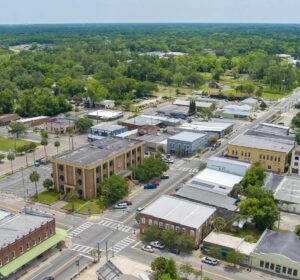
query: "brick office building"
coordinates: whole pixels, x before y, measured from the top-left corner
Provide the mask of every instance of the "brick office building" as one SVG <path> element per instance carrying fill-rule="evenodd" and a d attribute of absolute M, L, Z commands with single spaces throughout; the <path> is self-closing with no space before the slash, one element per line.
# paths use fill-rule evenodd
<path fill-rule="evenodd" d="M 164 195 L 157 200 L 142 211 L 140 213 L 140 229 L 141 233 L 144 233 L 145 228 L 149 226 L 156 226 L 162 229 L 173 229 L 179 234 L 186 234 L 194 239 L 195 244 L 199 245 L 206 235 L 211 231 L 212 223 L 216 209 L 216 208 L 193 202 L 171 196 Z"/>
<path fill-rule="evenodd" d="M 23 208 L 21 214 L 14 215 L 0 210 L 0 273 L 1 271 L 1 267 L 5 267 L 9 263 L 29 251 L 36 246 L 42 243 L 56 234 L 55 225 L 55 219 L 52 214 L 43 212 L 29 208 Z"/>
<path fill-rule="evenodd" d="M 53 178 L 55 187 L 57 191 L 63 191 L 67 194 L 73 189 L 77 191 L 80 197 L 87 199 L 93 198 L 97 193 L 97 187 L 104 179 L 114 175 L 120 175 L 124 177 L 128 177 L 132 175 L 131 168 L 142 164 L 144 156 L 144 142 L 130 139 L 124 139 L 116 137 L 106 137 L 100 140 L 92 142 L 92 143 L 69 152 L 63 155 L 57 156 L 52 160 L 53 170 Z"/>

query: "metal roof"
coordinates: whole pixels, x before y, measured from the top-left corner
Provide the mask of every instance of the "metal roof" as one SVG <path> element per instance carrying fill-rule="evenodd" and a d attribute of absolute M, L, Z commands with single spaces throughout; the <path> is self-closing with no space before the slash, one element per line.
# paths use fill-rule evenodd
<path fill-rule="evenodd" d="M 162 123 L 162 120 L 157 119 L 155 118 L 151 118 L 142 116 L 139 116 L 123 121 L 123 123 L 128 124 L 132 124 L 141 126 L 146 125 L 151 125 L 156 126 Z"/>
<path fill-rule="evenodd" d="M 251 167 L 251 163 L 250 163 L 246 161 L 239 160 L 230 158 L 220 157 L 213 156 L 209 158 L 208 159 L 208 160 L 227 163 L 235 165 L 243 166 L 247 168 L 250 168 Z"/>
<path fill-rule="evenodd" d="M 192 202 L 182 199 L 171 196 L 164 195 L 151 204 L 140 213 L 168 221 L 192 228 L 198 229 L 213 215 L 216 210 L 216 208 L 197 203 Z"/>
<path fill-rule="evenodd" d="M 95 125 L 90 128 L 92 130 L 100 130 L 112 132 L 113 131 L 126 128 L 125 126 L 114 124 L 104 123 L 99 124 Z"/>
<path fill-rule="evenodd" d="M 193 122 L 191 123 L 185 123 L 178 128 L 181 129 L 195 131 L 206 131 L 221 132 L 233 126 L 233 123 L 221 122 Z"/>
<path fill-rule="evenodd" d="M 185 198 L 193 201 L 202 203 L 219 208 L 223 208 L 228 210 L 230 211 L 234 211 L 238 208 L 235 204 L 236 200 L 235 199 L 222 194 L 212 192 L 200 189 L 200 188 L 185 185 L 176 192 L 176 195 L 182 198 Z"/>
<path fill-rule="evenodd" d="M 198 133 L 183 131 L 175 135 L 170 137 L 169 139 L 174 140 L 182 141 L 187 142 L 193 142 L 201 138 L 206 137 L 206 134 Z"/>
<path fill-rule="evenodd" d="M 296 178 L 284 177 L 282 181 L 281 181 L 274 194 L 275 199 L 286 202 L 295 203 L 300 204 L 300 179 Z"/>
<path fill-rule="evenodd" d="M 259 242 L 254 251 L 254 253 L 272 254 L 284 256 L 288 258 L 293 261 L 300 262 L 300 242 L 298 237 L 295 232 L 276 232 L 267 229 L 263 234 Z"/>
<path fill-rule="evenodd" d="M 102 118 L 113 118 L 118 116 L 122 116 L 124 114 L 120 111 L 104 110 L 99 110 L 95 111 L 88 113 L 88 116 L 90 116 Z"/>
<path fill-rule="evenodd" d="M 268 138 L 257 137 L 248 135 L 240 135 L 234 139 L 229 142 L 229 144 L 237 146 L 253 148 L 279 152 L 288 153 L 293 149 L 294 145 L 287 143 L 279 143 L 277 142 L 275 137 L 274 139 Z"/>
<path fill-rule="evenodd" d="M 207 168 L 205 168 L 205 169 L 201 171 L 195 176 L 186 183 L 187 185 L 205 190 L 222 194 L 227 195 L 232 189 L 234 185 L 239 183 L 243 178 L 242 176 L 235 175 L 215 170 Z"/>
<path fill-rule="evenodd" d="M 35 229 L 40 227 L 41 225 L 51 221 L 54 219 L 53 216 L 47 213 L 43 213 L 40 211 L 36 211 L 32 210 L 32 213 L 27 213 L 23 212 L 16 215 L 8 216 L 0 221 L 0 248 L 4 247 L 25 235 L 27 235 L 31 231 Z"/>
<path fill-rule="evenodd" d="M 160 143 L 166 140 L 171 135 L 165 134 L 154 135 L 150 134 L 146 134 L 146 135 L 141 136 L 135 139 L 139 140 L 153 143 Z"/>
<path fill-rule="evenodd" d="M 177 99 L 173 102 L 174 105 L 183 106 L 187 106 L 187 108 L 190 104 L 190 100 Z M 213 104 L 214 103 L 206 102 L 196 101 L 196 107 L 201 108 L 210 108 Z"/>

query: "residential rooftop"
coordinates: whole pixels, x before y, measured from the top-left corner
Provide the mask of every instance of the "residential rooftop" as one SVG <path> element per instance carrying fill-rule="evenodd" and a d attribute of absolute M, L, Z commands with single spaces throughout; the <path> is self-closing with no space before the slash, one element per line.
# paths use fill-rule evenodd
<path fill-rule="evenodd" d="M 295 262 L 300 262 L 300 242 L 298 237 L 295 232 L 277 232 L 270 230 L 266 229 L 258 243 L 253 253 L 272 254 L 284 256 Z"/>
<path fill-rule="evenodd" d="M 284 153 L 288 153 L 293 149 L 294 145 L 287 143 L 278 143 L 278 141 L 276 141 L 276 138 L 272 139 L 268 138 L 258 137 L 247 135 L 240 135 L 234 139 L 229 142 L 229 144 L 237 146 L 250 148 L 266 150 L 280 152 Z"/>
<path fill-rule="evenodd" d="M 113 137 L 105 137 L 105 138 L 93 142 L 89 144 L 69 152 L 65 154 L 54 157 L 55 161 L 56 160 L 67 162 L 73 164 L 77 164 L 81 166 L 92 166 L 104 159 L 113 155 L 117 154 L 122 151 L 130 148 L 136 145 L 142 141 L 123 138 Z"/>
<path fill-rule="evenodd" d="M 238 208 L 235 204 L 236 200 L 235 199 L 222 194 L 216 193 L 209 191 L 204 190 L 196 187 L 186 185 L 182 187 L 176 192 L 176 196 L 197 202 L 216 207 L 226 209 L 230 211 L 234 211 Z"/>
<path fill-rule="evenodd" d="M 107 119 L 119 117 L 123 115 L 123 112 L 119 111 L 111 110 L 98 110 L 88 113 L 88 116 L 100 118 L 104 118 L 103 119 L 107 118 Z"/>
<path fill-rule="evenodd" d="M 197 133 L 191 132 L 183 131 L 179 133 L 170 137 L 169 138 L 169 139 L 174 140 L 188 142 L 193 142 L 201 138 L 206 137 L 206 134 Z"/>
<path fill-rule="evenodd" d="M 38 228 L 42 225 L 52 221 L 54 218 L 52 215 L 38 210 L 29 210 L 29 208 L 24 208 L 20 214 L 7 216 L 0 220 L 0 248 L 4 247 L 25 235 L 36 228 Z"/>
<path fill-rule="evenodd" d="M 175 223 L 185 226 L 198 229 L 213 215 L 216 210 L 216 208 L 192 202 L 182 199 L 171 196 L 164 195 L 151 204 L 142 211 L 141 214 L 144 214 L 161 219 Z"/>

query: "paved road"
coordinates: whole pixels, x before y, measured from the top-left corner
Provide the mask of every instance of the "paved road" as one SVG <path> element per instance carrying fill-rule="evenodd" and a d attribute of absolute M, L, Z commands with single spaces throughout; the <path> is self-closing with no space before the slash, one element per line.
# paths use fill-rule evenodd
<path fill-rule="evenodd" d="M 91 261 L 90 253 L 91 249 L 98 246 L 105 251 L 106 243 L 109 250 L 109 258 L 116 254 L 123 254 L 133 259 L 149 264 L 154 256 L 145 253 L 138 249 L 139 241 L 135 239 L 135 232 L 136 226 L 134 218 L 137 208 L 146 206 L 163 194 L 170 192 L 180 185 L 186 180 L 191 177 L 192 173 L 196 171 L 199 165 L 199 160 L 176 160 L 169 171 L 170 179 L 162 183 L 157 190 L 139 190 L 132 195 L 133 206 L 126 211 L 118 210 L 109 210 L 103 215 L 87 221 L 80 218 L 72 223 L 75 225 L 69 230 L 69 249 L 60 254 L 59 256 L 50 262 L 46 262 L 38 269 L 30 274 L 26 279 L 41 279 L 46 276 L 53 275 L 58 280 L 62 280 L 69 279 L 76 271 L 75 260 L 80 258 L 80 262 L 85 264 Z M 225 280 L 238 279 L 247 280 L 260 278 L 265 279 L 276 279 L 264 274 L 257 274 L 257 272 L 234 271 L 226 269 L 222 266 L 216 267 L 203 266 L 204 274 L 216 280 Z M 252 123 L 241 126 L 229 137 L 231 139 L 243 133 L 248 129 L 255 126 L 261 121 L 265 121 L 278 111 L 283 110 L 288 110 L 292 103 L 299 99 L 299 92 L 284 100 L 260 118 Z M 178 257 L 173 255 L 171 256 L 180 262 L 188 261 L 196 267 L 200 268 L 201 265 L 200 258 L 186 257 Z M 224 152 L 228 140 L 224 140 L 220 148 L 216 151 L 209 151 L 202 156 L 201 160 L 204 160 L 210 156 L 220 154 Z M 58 219 L 58 222 L 68 220 L 68 214 L 62 219 Z M 170 253 L 162 253 L 168 256 Z"/>

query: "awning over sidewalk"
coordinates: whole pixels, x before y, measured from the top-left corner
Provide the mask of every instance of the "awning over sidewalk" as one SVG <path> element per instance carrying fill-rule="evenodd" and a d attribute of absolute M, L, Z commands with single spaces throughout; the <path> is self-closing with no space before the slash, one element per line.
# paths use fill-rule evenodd
<path fill-rule="evenodd" d="M 40 255 L 56 245 L 61 241 L 65 239 L 67 235 L 67 231 L 57 228 L 56 229 L 56 234 L 53 236 L 44 241 L 40 244 L 31 249 L 30 250 L 14 260 L 10 262 L 6 265 L 0 268 L 0 275 L 6 277 L 8 276 L 19 269 L 24 265 L 38 257 Z"/>

